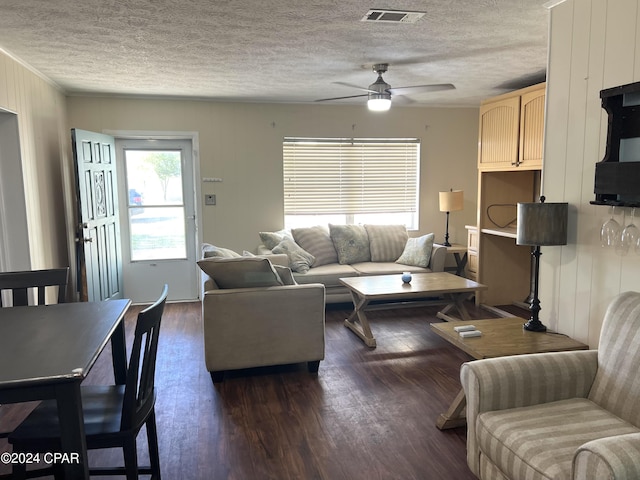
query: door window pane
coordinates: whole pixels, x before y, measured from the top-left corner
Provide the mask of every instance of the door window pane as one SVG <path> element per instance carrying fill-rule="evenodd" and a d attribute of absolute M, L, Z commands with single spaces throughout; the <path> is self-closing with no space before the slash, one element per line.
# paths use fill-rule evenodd
<path fill-rule="evenodd" d="M 132 261 L 186 258 L 185 211 L 183 202 L 181 150 L 132 150 L 126 149 L 125 154 L 126 173 L 128 192 L 128 212 L 130 232 L 130 248 Z"/>

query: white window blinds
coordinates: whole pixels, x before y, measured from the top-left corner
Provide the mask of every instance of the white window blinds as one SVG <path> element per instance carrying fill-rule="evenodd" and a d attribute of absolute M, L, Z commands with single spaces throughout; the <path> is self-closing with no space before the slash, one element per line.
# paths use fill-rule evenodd
<path fill-rule="evenodd" d="M 419 151 L 420 144 L 418 139 L 321 139 L 285 138 L 283 146 L 284 194 L 284 215 L 306 215 L 417 212 L 418 199 Z"/>

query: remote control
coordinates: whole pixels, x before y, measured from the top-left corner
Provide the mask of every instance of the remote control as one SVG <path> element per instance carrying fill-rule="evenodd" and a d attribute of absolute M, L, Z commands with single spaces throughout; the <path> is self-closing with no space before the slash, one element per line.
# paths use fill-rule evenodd
<path fill-rule="evenodd" d="M 462 325 L 460 326 L 453 327 L 455 328 L 453 329 L 457 332 L 471 331 L 476 329 L 477 328 L 473 325 Z"/>
<path fill-rule="evenodd" d="M 480 330 L 472 330 L 470 331 L 463 331 L 459 332 L 459 335 L 464 338 L 474 337 L 478 337 L 482 335 Z"/>

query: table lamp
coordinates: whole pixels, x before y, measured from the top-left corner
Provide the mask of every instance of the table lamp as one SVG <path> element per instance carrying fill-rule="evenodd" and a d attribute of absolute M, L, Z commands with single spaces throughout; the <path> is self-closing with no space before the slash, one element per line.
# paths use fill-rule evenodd
<path fill-rule="evenodd" d="M 449 213 L 452 211 L 459 211 L 463 209 L 464 202 L 463 191 L 461 190 L 451 190 L 449 191 L 439 192 L 439 210 L 442 212 L 446 212 L 446 227 L 445 240 L 443 245 L 448 246 L 452 246 L 449 242 L 449 234 L 448 230 L 449 226 Z"/>
<path fill-rule="evenodd" d="M 533 278 L 533 296 L 531 300 L 529 309 L 532 317 L 523 325 L 525 330 L 537 332 L 544 332 L 548 329 L 539 321 L 540 302 L 538 296 L 540 250 L 540 246 L 567 245 L 568 203 L 545 203 L 545 197 L 541 195 L 539 203 L 517 203 L 517 236 L 516 241 L 517 245 L 524 245 L 533 246 L 532 252 L 534 273 Z"/>

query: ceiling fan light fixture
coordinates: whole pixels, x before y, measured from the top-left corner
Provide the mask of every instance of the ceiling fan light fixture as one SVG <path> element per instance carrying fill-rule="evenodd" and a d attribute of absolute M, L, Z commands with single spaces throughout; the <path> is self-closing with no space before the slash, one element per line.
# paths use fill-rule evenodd
<path fill-rule="evenodd" d="M 369 110 L 374 111 L 388 111 L 391 106 L 391 95 L 387 93 L 385 94 L 370 94 L 367 102 L 367 106 Z"/>

